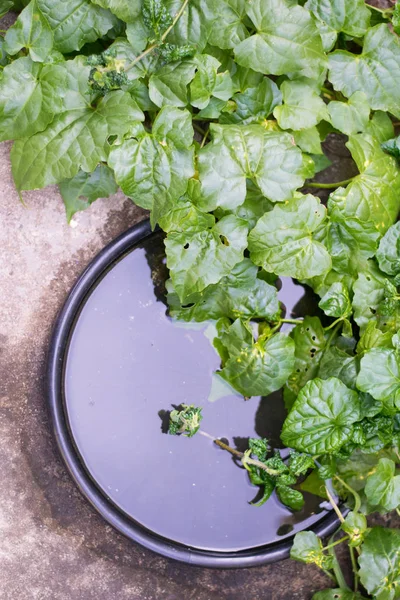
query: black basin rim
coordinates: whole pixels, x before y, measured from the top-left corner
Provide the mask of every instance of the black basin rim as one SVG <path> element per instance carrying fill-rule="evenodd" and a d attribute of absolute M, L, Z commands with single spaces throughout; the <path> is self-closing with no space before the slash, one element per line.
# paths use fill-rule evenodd
<path fill-rule="evenodd" d="M 118 237 L 97 254 L 75 283 L 68 296 L 63 307 L 56 320 L 52 334 L 48 355 L 46 383 L 48 405 L 53 431 L 58 448 L 70 475 L 82 494 L 105 520 L 117 530 L 130 539 L 153 551 L 166 557 L 197 566 L 213 568 L 233 568 L 254 567 L 288 558 L 293 538 L 289 537 L 282 541 L 263 546 L 235 552 L 222 552 L 202 550 L 188 547 L 155 534 L 126 516 L 113 504 L 109 501 L 90 476 L 81 461 L 71 436 L 65 415 L 62 389 L 63 383 L 63 368 L 70 334 L 76 318 L 88 294 L 100 277 L 102 277 L 111 265 L 133 247 L 152 234 L 149 221 L 145 220 L 132 227 Z M 332 511 L 309 529 L 322 538 L 331 534 L 338 528 L 339 522 L 336 514 Z"/>

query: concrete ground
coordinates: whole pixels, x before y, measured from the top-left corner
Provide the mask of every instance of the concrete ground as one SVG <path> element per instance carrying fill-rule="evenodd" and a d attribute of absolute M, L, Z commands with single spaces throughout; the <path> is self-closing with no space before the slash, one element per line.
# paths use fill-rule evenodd
<path fill-rule="evenodd" d="M 0 600 L 308 600 L 314 591 L 329 586 L 329 580 L 315 568 L 288 561 L 253 569 L 237 570 L 214 570 L 189 567 L 158 556 L 127 540 L 104 522 L 79 493 L 62 464 L 50 431 L 44 385 L 45 363 L 52 325 L 75 279 L 103 246 L 129 227 L 145 217 L 145 212 L 135 206 L 120 193 L 108 199 L 97 201 L 89 210 L 74 217 L 72 226 L 67 225 L 61 198 L 56 188 L 24 193 L 25 207 L 20 202 L 12 181 L 9 160 L 10 143 L 2 143 L 0 149 L 0 464 Z M 353 165 L 334 139 L 330 148 L 340 165 L 329 169 L 326 180 L 334 181 L 352 175 Z"/>

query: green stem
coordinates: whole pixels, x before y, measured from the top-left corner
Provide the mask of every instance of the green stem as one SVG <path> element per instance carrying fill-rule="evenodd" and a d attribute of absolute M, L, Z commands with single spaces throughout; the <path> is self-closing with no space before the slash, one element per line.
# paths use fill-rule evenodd
<path fill-rule="evenodd" d="M 206 132 L 201 127 L 195 123 L 193 123 L 193 128 L 199 133 L 203 136 L 204 136 Z"/>
<path fill-rule="evenodd" d="M 394 9 L 387 8 L 385 9 L 381 9 L 375 6 L 368 4 L 366 4 L 367 7 L 373 10 L 382 14 L 385 18 L 390 18 L 385 16 L 390 14 L 393 13 Z"/>
<path fill-rule="evenodd" d="M 326 189 L 331 189 L 344 186 L 350 183 L 354 178 L 354 177 L 339 182 L 333 183 L 324 183 L 314 182 L 306 183 L 304 187 L 308 187 Z"/>
<path fill-rule="evenodd" d="M 342 524 L 345 520 L 341 512 L 329 490 L 327 486 L 325 484 L 325 490 L 332 507 L 337 515 Z"/>
<path fill-rule="evenodd" d="M 354 512 L 359 512 L 361 505 L 361 499 L 359 495 L 356 491 L 337 475 L 335 475 L 335 479 L 337 479 L 343 487 L 344 487 L 353 495 L 355 502 L 354 508 Z"/>
<path fill-rule="evenodd" d="M 201 148 L 203 148 L 207 140 L 209 133 L 209 128 L 205 133 L 201 142 L 200 147 Z"/>
<path fill-rule="evenodd" d="M 342 316 L 334 321 L 328 326 L 323 329 L 326 331 L 328 331 L 333 328 L 343 320 Z"/>
<path fill-rule="evenodd" d="M 350 555 L 352 566 L 354 577 L 354 592 L 358 591 L 359 582 L 359 578 L 358 573 L 357 564 L 353 547 L 349 546 Z"/>
<path fill-rule="evenodd" d="M 279 323 L 283 323 L 294 324 L 296 325 L 303 322 L 303 319 L 281 319 L 280 318 Z"/>
<path fill-rule="evenodd" d="M 336 577 L 331 573 L 327 570 L 323 569 L 322 570 L 334 583 L 336 586 L 337 582 Z"/>
<path fill-rule="evenodd" d="M 324 551 L 334 547 L 340 544 L 349 539 L 349 536 L 345 536 L 335 541 L 337 542 L 333 542 L 328 545 L 324 547 Z"/>
<path fill-rule="evenodd" d="M 264 470 L 269 474 L 273 476 L 279 475 L 280 471 L 272 469 L 268 467 L 262 462 L 255 459 L 248 458 L 246 457 L 245 464 L 251 464 L 260 468 Z M 220 440 L 218 439 L 214 439 L 214 443 L 221 448 L 242 459 L 246 456 L 243 453 L 229 446 Z"/>
<path fill-rule="evenodd" d="M 345 579 L 341 568 L 336 555 L 334 548 L 330 547 L 328 551 L 331 556 L 333 560 L 333 566 L 332 568 L 334 572 L 337 582 L 338 587 L 345 590 L 349 590 L 350 589 Z M 332 536 L 329 541 L 331 542 L 334 538 L 337 533 L 336 531 Z"/>
<path fill-rule="evenodd" d="M 398 508 L 395 509 L 398 516 L 400 516 L 400 509 Z"/>
<path fill-rule="evenodd" d="M 324 352 L 326 352 L 329 348 L 332 342 L 340 327 L 341 323 L 339 321 L 336 326 L 331 332 L 330 336 L 328 338 Z"/>
<path fill-rule="evenodd" d="M 164 42 L 168 35 L 182 15 L 189 1 L 190 0 L 184 0 L 183 4 L 179 10 L 176 14 L 171 24 L 167 29 L 162 36 L 160 41 L 150 46 L 143 52 L 132 61 L 124 70 L 126 72 L 128 71 L 139 62 L 148 54 Z"/>

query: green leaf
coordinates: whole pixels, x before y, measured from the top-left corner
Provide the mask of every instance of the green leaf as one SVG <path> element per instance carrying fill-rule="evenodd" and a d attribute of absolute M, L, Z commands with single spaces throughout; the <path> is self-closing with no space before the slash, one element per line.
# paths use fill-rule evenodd
<path fill-rule="evenodd" d="M 390 331 L 384 333 L 378 329 L 376 321 L 369 321 L 357 345 L 357 350 L 358 354 L 362 354 L 367 351 L 373 348 L 383 347 L 384 348 L 391 348 L 392 346 L 391 337 L 392 339 L 392 332 Z"/>
<path fill-rule="evenodd" d="M 358 361 L 355 357 L 351 356 L 336 346 L 331 346 L 324 354 L 320 363 L 318 375 L 321 379 L 327 379 L 331 377 L 335 377 L 339 379 L 348 387 L 352 389 L 356 389 L 356 380 L 358 372 Z"/>
<path fill-rule="evenodd" d="M 60 107 L 60 103 L 57 97 L 49 87 L 45 94 L 40 80 L 42 68 L 40 64 L 34 62 L 28 57 L 22 57 L 6 66 L 3 71 L 3 76 L 0 81 L 0 140 L 15 139 L 32 135 L 38 131 L 43 130 L 49 124 Z"/>
<path fill-rule="evenodd" d="M 369 134 L 376 139 L 381 143 L 385 142 L 394 136 L 394 129 L 392 121 L 387 113 L 380 111 L 378 111 L 373 114 L 372 118 L 369 122 L 364 132 Z"/>
<path fill-rule="evenodd" d="M 141 0 L 90 0 L 95 4 L 105 9 L 108 9 L 120 19 L 127 23 L 131 23 L 135 21 L 141 12 Z"/>
<path fill-rule="evenodd" d="M 360 172 L 346 188 L 338 188 L 330 197 L 328 205 L 329 210 L 336 210 L 342 214 L 344 219 L 351 217 L 357 217 L 363 223 L 369 221 L 375 224 L 376 228 L 383 234 L 395 221 L 400 209 L 400 171 L 394 158 L 387 155 L 383 152 L 378 141 L 366 134 L 360 134 L 350 138 L 347 144 Z"/>
<path fill-rule="evenodd" d="M 283 442 L 290 447 L 313 454 L 332 453 L 339 450 L 350 438 L 352 431 L 352 426 L 360 417 L 360 402 L 357 393 L 345 386 L 339 379 L 333 377 L 324 381 L 318 378 L 308 382 L 301 390 L 283 426 L 281 437 Z"/>
<path fill-rule="evenodd" d="M 285 505 L 292 509 L 297 511 L 302 509 L 305 503 L 304 498 L 302 493 L 288 486 L 284 485 L 277 485 L 276 490 L 279 500 Z"/>
<path fill-rule="evenodd" d="M 218 283 L 222 277 L 228 275 L 234 266 L 243 260 L 243 253 L 247 243 L 247 228 L 245 222 L 233 216 L 226 216 L 208 229 L 193 229 L 183 232 L 172 232 L 168 234 L 165 243 L 167 259 L 167 265 L 170 270 L 171 278 L 175 289 L 182 303 L 191 294 L 203 291 L 208 285 Z"/>
<path fill-rule="evenodd" d="M 149 96 L 153 103 L 159 107 L 169 106 L 184 107 L 188 104 L 188 85 L 195 76 L 196 64 L 191 60 L 170 63 L 160 68 L 150 77 L 149 84 Z"/>
<path fill-rule="evenodd" d="M 207 4 L 212 13 L 212 22 L 209 35 L 209 42 L 218 47 L 224 49 L 233 48 L 248 36 L 248 32 L 243 22 L 246 16 L 246 0 L 208 0 Z"/>
<path fill-rule="evenodd" d="M 0 18 L 4 16 L 8 11 L 12 9 L 14 4 L 13 0 L 0 0 Z"/>
<path fill-rule="evenodd" d="M 25 48 L 29 50 L 29 55 L 33 61 L 44 62 L 53 47 L 53 35 L 47 21 L 39 9 L 35 0 L 32 0 L 20 14 L 16 22 L 8 30 L 5 37 L 5 48 L 7 53 L 11 55 L 17 54 L 21 49 Z"/>
<path fill-rule="evenodd" d="M 318 306 L 324 311 L 326 315 L 337 318 L 340 317 L 344 318 L 350 315 L 352 311 L 352 307 L 349 295 L 346 287 L 340 282 L 336 282 L 330 287 L 328 291 L 321 299 Z"/>
<path fill-rule="evenodd" d="M 273 113 L 278 122 L 279 126 L 283 129 L 305 130 L 315 126 L 323 119 L 329 120 L 329 116 L 326 105 L 315 88 L 307 83 L 299 81 L 284 81 L 281 86 L 281 90 L 283 98 L 283 105 L 275 108 Z"/>
<path fill-rule="evenodd" d="M 294 345 L 293 340 L 284 334 L 278 333 L 266 340 L 260 339 L 254 343 L 244 346 L 239 353 L 235 352 L 227 361 L 223 369 L 218 372 L 220 376 L 246 397 L 255 396 L 266 396 L 281 388 L 293 370 L 294 362 Z"/>
<path fill-rule="evenodd" d="M 177 199 L 186 192 L 189 178 L 194 174 L 193 131 L 190 115 L 188 111 L 170 107 L 164 107 L 159 113 L 153 124 L 152 134 L 146 134 L 125 141 L 120 145 L 114 146 L 111 150 L 108 162 L 115 173 L 116 180 L 124 192 L 140 206 L 153 211 L 151 216 L 153 226 Z"/>
<path fill-rule="evenodd" d="M 270 447 L 267 438 L 249 438 L 249 448 L 254 456 L 260 460 L 265 460 L 269 451 L 270 451 Z"/>
<path fill-rule="evenodd" d="M 392 511 L 400 505 L 400 475 L 395 475 L 396 466 L 393 460 L 382 458 L 379 461 L 375 471 L 368 477 L 365 489 L 365 493 L 370 504 L 381 507 L 386 511 Z"/>
<path fill-rule="evenodd" d="M 161 40 L 163 34 L 169 27 L 172 24 L 173 20 L 167 9 L 167 7 L 163 0 L 143 0 L 143 4 L 142 13 L 144 22 L 147 28 L 154 32 L 155 40 Z"/>
<path fill-rule="evenodd" d="M 373 348 L 364 354 L 363 358 L 361 359 L 360 372 L 357 379 L 357 387 L 361 390 L 370 394 L 375 399 L 384 401 L 388 408 L 392 408 L 394 404 L 400 411 L 400 358 L 398 354 L 395 350 L 382 348 Z"/>
<path fill-rule="evenodd" d="M 341 132 L 347 135 L 351 135 L 365 131 L 368 126 L 370 110 L 366 95 L 362 92 L 355 92 L 349 99 L 347 103 L 334 101 L 330 102 L 327 107 L 330 117 L 332 125 Z"/>
<path fill-rule="evenodd" d="M 65 53 L 80 49 L 85 44 L 92 42 L 103 36 L 112 28 L 117 25 L 117 19 L 111 12 L 93 4 L 88 0 L 36 0 L 38 8 L 45 17 L 53 31 L 55 48 L 61 52 Z"/>
<path fill-rule="evenodd" d="M 128 41 L 132 48 L 133 52 L 138 55 L 145 49 L 148 44 L 148 40 L 150 33 L 143 21 L 143 17 L 137 17 L 133 22 L 129 22 L 126 27 L 126 36 Z M 137 64 L 139 67 L 140 63 Z"/>
<path fill-rule="evenodd" d="M 357 280 L 354 284 L 354 295 L 353 300 L 354 318 L 363 333 L 369 321 L 374 320 L 381 331 L 392 331 L 394 334 L 400 327 L 400 306 L 391 314 L 389 315 L 384 302 L 387 294 L 386 283 L 390 281 L 382 274 L 372 261 L 368 261 L 366 268 L 359 276 Z"/>
<path fill-rule="evenodd" d="M 195 46 L 201 53 L 206 46 L 209 36 L 214 18 L 214 14 L 210 6 L 210 0 L 190 0 L 183 13 L 168 36 L 167 40 L 173 44 L 184 45 L 189 44 Z M 164 0 L 170 14 L 174 16 L 177 14 L 182 5 L 183 0 Z"/>
<path fill-rule="evenodd" d="M 397 275 L 400 271 L 400 222 L 398 222 L 390 227 L 380 242 L 376 256 L 381 270 L 390 275 Z"/>
<path fill-rule="evenodd" d="M 365 534 L 367 530 L 367 521 L 365 515 L 354 511 L 350 511 L 347 515 L 344 522 L 342 526 L 343 531 L 350 537 L 349 546 L 353 547 L 357 547 L 361 545 L 363 541 Z"/>
<path fill-rule="evenodd" d="M 315 164 L 315 173 L 319 172 L 323 170 L 331 164 L 331 161 L 324 156 L 322 151 L 320 134 L 316 126 L 308 129 L 304 129 L 300 131 L 292 131 L 296 145 L 300 147 L 305 152 L 313 154 L 312 158 Z"/>
<path fill-rule="evenodd" d="M 221 100 L 229 100 L 234 92 L 232 81 L 228 72 L 218 72 L 221 63 L 215 58 L 209 55 L 201 55 L 196 58 L 197 68 L 197 72 L 190 85 L 191 101 L 192 106 L 202 109 L 208 105 L 211 98 L 213 96 Z"/>
<path fill-rule="evenodd" d="M 171 316 L 186 321 L 204 321 L 210 319 L 218 319 L 222 317 L 227 317 L 233 320 L 237 318 L 247 319 L 262 318 L 272 321 L 279 319 L 280 309 L 276 287 L 269 284 L 257 277 L 258 268 L 247 258 L 234 267 L 229 275 L 225 277 L 216 285 L 210 285 L 204 291 L 192 298 L 188 306 L 182 306 L 177 297 L 170 292 L 168 298 Z"/>
<path fill-rule="evenodd" d="M 278 205 L 271 211 L 263 216 L 249 235 L 249 248 L 253 262 L 263 267 L 266 271 L 299 279 L 304 279 L 328 272 L 331 267 L 331 260 L 327 250 L 315 237 L 313 233 L 320 228 L 326 216 L 326 209 L 317 198 L 311 195 L 302 196 L 296 195 L 292 200 L 283 205 Z"/>
<path fill-rule="evenodd" d="M 113 172 L 107 166 L 100 164 L 93 173 L 86 173 L 80 170 L 77 175 L 73 178 L 60 183 L 59 188 L 65 205 L 68 224 L 74 214 L 89 207 L 96 199 L 108 197 L 116 192 L 118 188 L 114 178 Z"/>
<path fill-rule="evenodd" d="M 264 77 L 257 87 L 248 87 L 242 92 L 234 95 L 233 98 L 236 104 L 236 111 L 230 116 L 234 122 L 240 122 L 244 125 L 255 123 L 259 123 L 265 120 L 272 112 L 274 108 L 282 102 L 282 95 L 278 87 L 271 79 Z"/>
<path fill-rule="evenodd" d="M 340 91 L 348 98 L 357 91 L 364 92 L 371 108 L 375 110 L 389 111 L 399 118 L 400 114 L 400 98 L 398 92 L 398 82 L 400 78 L 400 45 L 398 39 L 389 29 L 385 23 L 369 29 L 365 37 L 362 53 L 358 56 L 342 50 L 336 51 L 329 56 L 329 79 L 335 89 Z"/>
<path fill-rule="evenodd" d="M 339 273 L 357 276 L 360 271 L 364 270 L 368 259 L 374 256 L 377 249 L 377 245 L 380 235 L 373 222 L 366 221 L 362 222 L 357 217 L 345 217 L 339 210 L 335 210 L 335 206 L 331 205 L 329 226 L 326 239 L 326 244 L 332 259 L 332 267 Z"/>
<path fill-rule="evenodd" d="M 370 11 L 365 5 L 364 0 L 329 0 L 308 0 L 305 6 L 313 13 L 318 20 L 322 22 L 332 31 L 337 33 L 342 32 L 353 37 L 362 37 L 366 34 L 370 24 Z"/>
<path fill-rule="evenodd" d="M 318 368 L 326 346 L 326 341 L 323 328 L 318 317 L 314 317 L 306 316 L 303 321 L 297 325 L 290 334 L 295 343 L 295 363 L 293 371 L 286 384 L 293 393 L 295 399 L 299 392 L 309 380 L 315 377 L 318 373 Z"/>
<path fill-rule="evenodd" d="M 288 134 L 265 130 L 262 126 L 256 125 L 241 126 L 233 125 L 212 125 L 210 127 L 214 140 L 199 152 L 198 161 L 199 178 L 202 185 L 201 194 L 198 204 L 203 211 L 211 211 L 218 207 L 233 210 L 244 202 L 246 195 L 246 179 L 250 179 L 269 200 L 281 202 L 291 197 L 294 190 L 302 185 L 306 176 L 306 171 L 300 150 L 293 145 L 292 137 Z"/>
<path fill-rule="evenodd" d="M 303 531 L 295 535 L 293 545 L 290 552 L 290 557 L 295 560 L 308 564 L 315 564 L 321 568 L 327 569 L 331 568 L 331 560 L 329 556 L 323 553 L 323 546 L 321 540 L 316 535 L 316 534 L 310 531 Z"/>
<path fill-rule="evenodd" d="M 282 75 L 288 73 L 296 73 L 303 77 L 317 78 L 325 67 L 325 58 L 319 33 L 309 11 L 299 6 L 294 6 L 285 0 L 254 0 L 247 4 L 247 13 L 256 29 L 256 34 L 250 36 L 237 45 L 234 50 L 236 61 L 241 65 L 266 74 Z"/>
<path fill-rule="evenodd" d="M 392 529 L 380 527 L 373 527 L 367 536 L 362 548 L 361 555 L 358 560 L 360 567 L 359 573 L 361 582 L 368 592 L 376 597 L 377 600 L 395 600 L 399 597 L 400 591 L 400 556 L 399 552 L 400 540 L 400 531 L 397 529 Z"/>
<path fill-rule="evenodd" d="M 40 188 L 53 183 L 59 183 L 65 179 L 74 177 L 80 169 L 89 172 L 93 171 L 99 162 L 107 160 L 109 150 L 107 139 L 110 135 L 123 135 L 134 123 L 144 118 L 127 92 L 115 91 L 100 99 L 96 108 L 89 107 L 71 110 L 57 116 L 46 129 L 29 138 L 18 140 L 14 145 L 11 152 L 12 168 L 14 178 L 17 188 L 21 190 Z"/>

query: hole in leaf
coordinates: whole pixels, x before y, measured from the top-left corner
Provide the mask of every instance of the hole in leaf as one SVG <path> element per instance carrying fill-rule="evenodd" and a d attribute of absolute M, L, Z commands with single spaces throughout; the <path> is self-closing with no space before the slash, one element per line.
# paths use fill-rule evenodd
<path fill-rule="evenodd" d="M 184 248 L 185 250 L 189 248 L 189 243 L 186 243 L 184 246 Z"/>
<path fill-rule="evenodd" d="M 374 309 L 370 307 L 370 310 L 372 314 L 376 314 L 376 309 Z"/>
<path fill-rule="evenodd" d="M 314 341 L 316 340 L 316 336 L 314 334 L 314 337 L 313 335 L 311 339 Z"/>
<path fill-rule="evenodd" d="M 225 236 L 221 235 L 219 237 L 221 242 L 226 246 L 229 246 L 230 245 L 228 240 Z"/>

